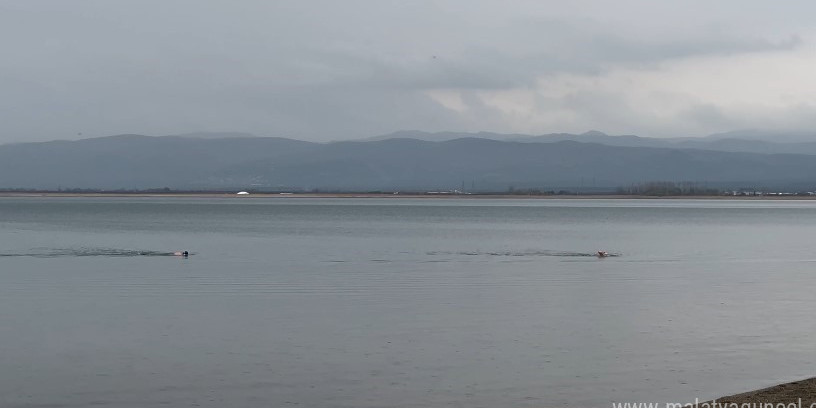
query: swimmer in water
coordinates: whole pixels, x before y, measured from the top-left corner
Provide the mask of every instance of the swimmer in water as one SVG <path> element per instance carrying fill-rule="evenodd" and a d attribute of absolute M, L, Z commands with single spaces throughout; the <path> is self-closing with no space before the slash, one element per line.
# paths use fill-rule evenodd
<path fill-rule="evenodd" d="M 605 251 L 597 251 L 597 255 L 599 258 L 603 258 L 608 256 L 608 253 Z"/>
<path fill-rule="evenodd" d="M 181 256 L 185 258 L 186 258 L 189 256 L 189 252 L 185 250 L 186 251 L 180 252 L 178 251 L 173 253 L 174 256 Z"/>

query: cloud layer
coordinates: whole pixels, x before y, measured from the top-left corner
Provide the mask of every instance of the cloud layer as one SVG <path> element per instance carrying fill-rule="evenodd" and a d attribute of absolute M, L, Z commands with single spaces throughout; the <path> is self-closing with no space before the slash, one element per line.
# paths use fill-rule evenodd
<path fill-rule="evenodd" d="M 124 133 L 167 134 L 204 130 L 231 130 L 312 140 L 330 140 L 365 137 L 403 129 L 542 133 L 596 130 L 652 136 L 696 136 L 742 128 L 805 130 L 816 126 L 816 84 L 808 78 L 816 59 L 813 33 L 809 31 L 816 6 L 800 0 L 773 9 L 767 1 L 655 2 L 646 0 L 557 2 L 553 1 L 464 1 L 312 0 L 296 2 L 240 1 L 54 1 L 0 2 L 0 45 L 5 53 L 0 69 L 0 142 L 73 138 Z"/>

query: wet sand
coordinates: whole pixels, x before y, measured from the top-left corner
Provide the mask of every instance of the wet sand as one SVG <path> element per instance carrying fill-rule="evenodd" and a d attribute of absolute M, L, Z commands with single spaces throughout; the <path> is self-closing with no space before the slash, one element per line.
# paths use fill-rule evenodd
<path fill-rule="evenodd" d="M 757 406 L 762 406 L 758 404 L 799 404 L 801 399 L 801 404 L 792 406 L 810 407 L 812 404 L 816 404 L 816 377 L 807 379 L 778 385 L 767 388 L 719 398 L 715 401 L 719 404 L 744 404 L 748 403 Z M 707 405 L 700 404 L 701 408 Z"/>

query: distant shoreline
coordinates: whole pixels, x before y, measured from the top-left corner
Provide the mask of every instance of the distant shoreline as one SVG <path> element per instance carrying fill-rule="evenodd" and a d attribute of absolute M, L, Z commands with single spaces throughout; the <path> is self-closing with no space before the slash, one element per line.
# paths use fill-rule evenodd
<path fill-rule="evenodd" d="M 9 197 L 38 197 L 69 198 L 78 197 L 121 198 L 227 198 L 243 199 L 276 198 L 376 198 L 402 199 L 406 198 L 419 199 L 540 199 L 546 200 L 557 199 L 577 200 L 586 199 L 610 199 L 614 200 L 631 199 L 654 200 L 675 200 L 679 199 L 700 200 L 780 200 L 786 201 L 797 200 L 816 200 L 816 196 L 800 196 L 796 195 L 776 196 L 726 196 L 722 195 L 712 196 L 702 195 L 662 196 L 599 194 L 575 195 L 537 195 L 503 194 L 398 194 L 376 193 L 252 193 L 248 195 L 238 195 L 234 193 L 181 192 L 165 193 L 118 193 L 90 192 L 86 193 L 66 192 L 0 192 L 0 198 Z"/>

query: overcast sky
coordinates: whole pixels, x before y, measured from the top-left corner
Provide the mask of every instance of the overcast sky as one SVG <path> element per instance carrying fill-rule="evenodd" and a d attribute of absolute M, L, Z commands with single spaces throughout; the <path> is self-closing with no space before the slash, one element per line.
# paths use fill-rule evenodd
<path fill-rule="evenodd" d="M 531 133 L 600 131 L 647 136 L 698 136 L 735 129 L 816 130 L 816 1 L 699 0 L 665 1 L 643 0 L 590 1 L 504 0 L 393 1 L 389 0 L 120 0 L 0 0 L 0 142 L 82 138 L 127 133 L 158 135 L 203 131 L 236 131 L 320 141 L 368 137 L 403 129 Z"/>

